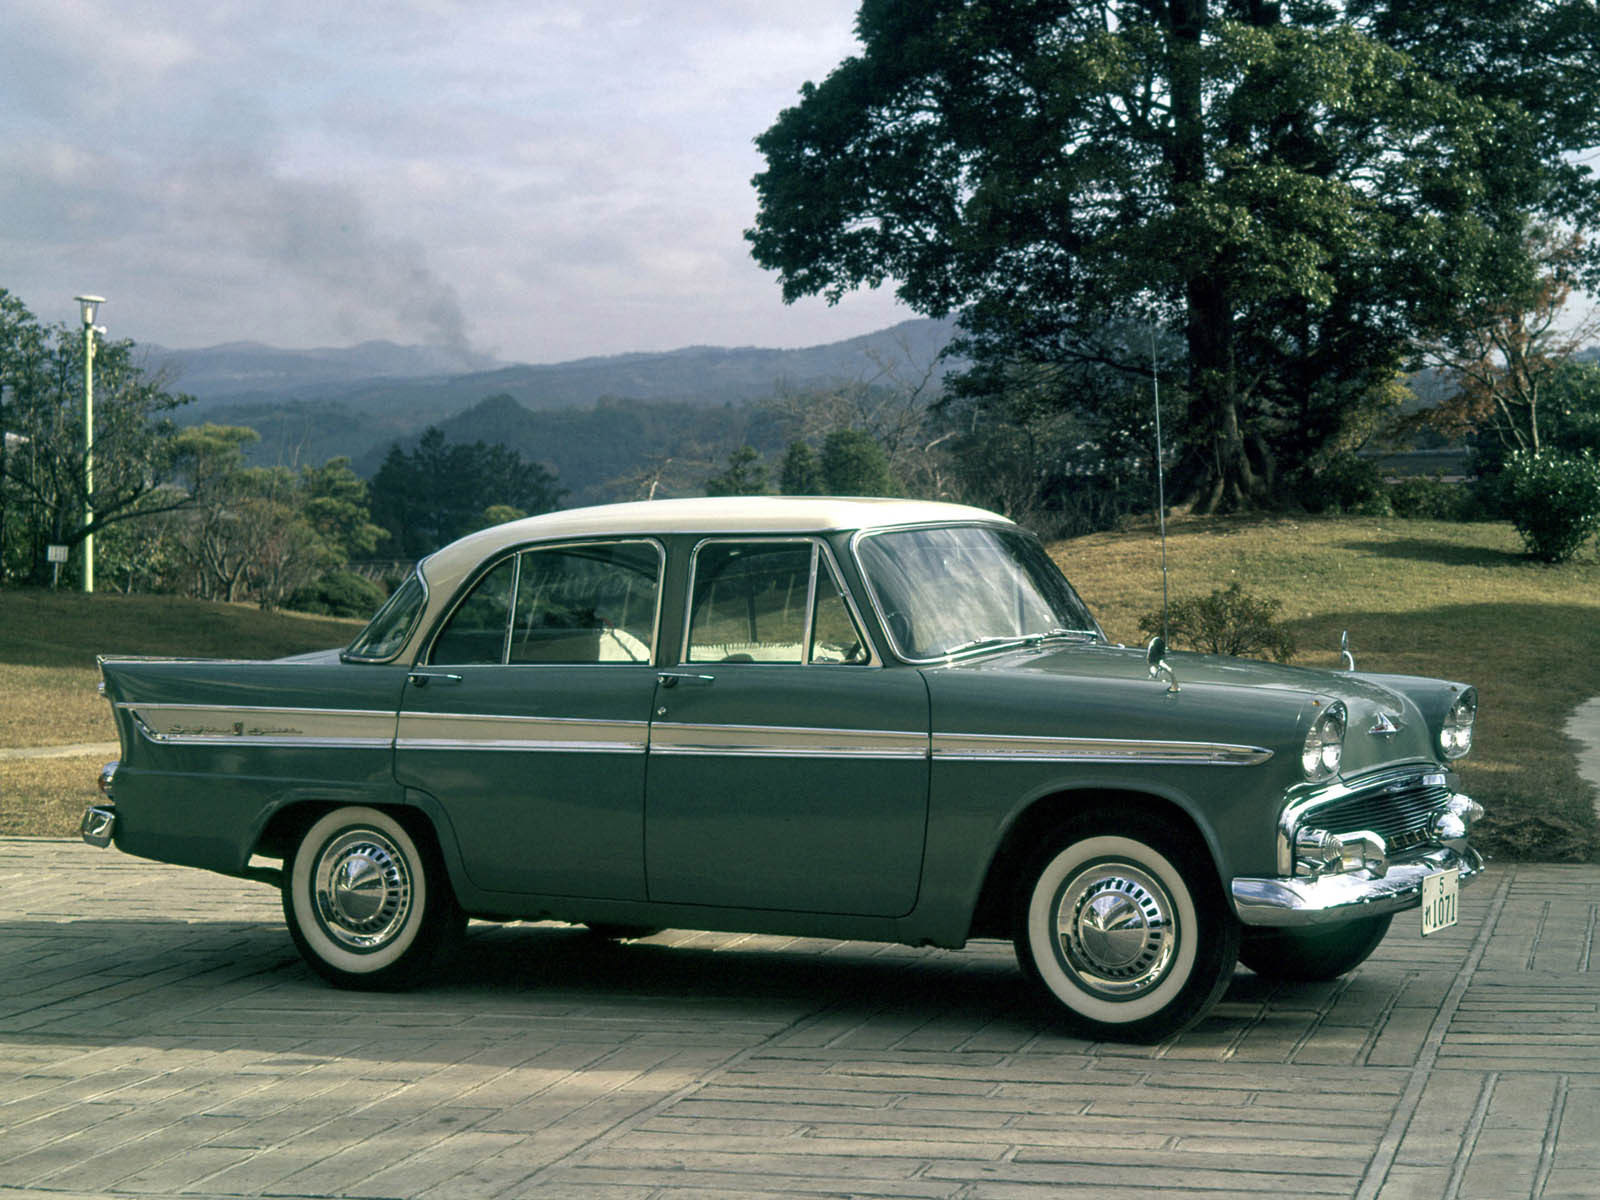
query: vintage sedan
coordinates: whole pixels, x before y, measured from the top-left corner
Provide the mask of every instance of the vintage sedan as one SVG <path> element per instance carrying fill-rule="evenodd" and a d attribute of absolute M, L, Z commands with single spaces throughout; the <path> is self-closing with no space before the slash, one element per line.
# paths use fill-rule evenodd
<path fill-rule="evenodd" d="M 1467 839 L 1480 807 L 1459 792 L 1449 765 L 1470 749 L 1477 697 L 1470 686 L 1432 679 L 1313 669 L 1113 645 L 1036 539 L 1003 517 L 971 507 L 897 500 L 763 497 L 626 504 L 537 515 L 470 535 L 424 559 L 348 647 L 273 661 L 101 659 L 123 753 L 101 776 L 109 800 L 86 813 L 83 837 L 95 844 L 279 886 L 291 936 L 312 969 L 342 987 L 392 987 L 418 980 L 459 939 L 467 920 L 558 919 L 619 938 L 666 926 L 961 946 L 970 938 L 1011 938 L 1026 975 L 1091 1037 L 1157 1039 L 1197 1021 L 1225 990 L 1237 962 L 1281 979 L 1330 979 L 1365 960 L 1398 912 L 1422 908 L 1423 933 L 1454 922 L 1459 884 L 1482 868 Z"/>

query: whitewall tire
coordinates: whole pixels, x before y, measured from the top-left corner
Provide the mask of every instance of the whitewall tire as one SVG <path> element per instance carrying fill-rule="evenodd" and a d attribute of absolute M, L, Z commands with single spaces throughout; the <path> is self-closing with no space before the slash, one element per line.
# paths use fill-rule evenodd
<path fill-rule="evenodd" d="M 1102 1040 L 1149 1041 L 1171 1035 L 1199 1020 L 1225 990 L 1238 958 L 1239 927 L 1223 898 L 1209 856 L 1197 839 L 1154 815 L 1124 812 L 1116 816 L 1088 814 L 1060 830 L 1027 874 L 1019 904 L 1016 950 L 1024 970 L 1082 1031 Z"/>
<path fill-rule="evenodd" d="M 377 989 L 404 986 L 417 982 L 457 942 L 465 924 L 433 843 L 415 836 L 386 811 L 365 807 L 344 807 L 328 812 L 310 826 L 300 838 L 283 874 L 283 910 L 293 939 L 309 966 L 337 986 Z"/>

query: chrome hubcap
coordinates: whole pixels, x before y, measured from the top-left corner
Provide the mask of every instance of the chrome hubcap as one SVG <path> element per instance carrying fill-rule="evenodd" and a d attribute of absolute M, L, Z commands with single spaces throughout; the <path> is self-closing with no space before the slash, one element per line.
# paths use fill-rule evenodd
<path fill-rule="evenodd" d="M 320 921 L 330 936 L 349 950 L 368 951 L 382 948 L 401 931 L 411 910 L 413 899 L 412 881 L 403 854 L 386 836 L 372 829 L 348 830 L 329 843 L 320 854 L 311 884 Z"/>
<path fill-rule="evenodd" d="M 1062 890 L 1055 909 L 1055 931 L 1063 960 L 1078 983 L 1089 991 L 1110 998 L 1128 998 L 1149 990 L 1165 976 L 1177 948 L 1179 932 L 1175 922 L 1176 909 L 1167 891 L 1155 877 L 1131 863 L 1095 863 L 1069 881 Z"/>

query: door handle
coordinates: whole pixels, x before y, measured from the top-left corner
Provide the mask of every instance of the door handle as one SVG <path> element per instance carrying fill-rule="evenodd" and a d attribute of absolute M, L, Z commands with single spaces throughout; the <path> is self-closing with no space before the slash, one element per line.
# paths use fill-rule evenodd
<path fill-rule="evenodd" d="M 408 681 L 414 686 L 420 688 L 425 687 L 431 682 L 439 686 L 458 684 L 462 682 L 463 676 L 456 674 L 437 672 L 413 671 L 408 674 Z"/>
<path fill-rule="evenodd" d="M 671 688 L 681 684 L 687 686 L 708 686 L 715 682 L 715 676 L 690 672 L 663 671 L 658 673 L 658 680 L 663 688 Z"/>

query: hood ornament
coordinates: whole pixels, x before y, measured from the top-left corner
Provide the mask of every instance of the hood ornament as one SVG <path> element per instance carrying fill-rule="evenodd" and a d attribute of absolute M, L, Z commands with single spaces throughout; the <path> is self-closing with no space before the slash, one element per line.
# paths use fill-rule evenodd
<path fill-rule="evenodd" d="M 1373 724 L 1367 732 L 1373 736 L 1391 736 L 1397 733 L 1403 728 L 1403 724 L 1385 713 L 1379 712 L 1376 717 Z"/>
<path fill-rule="evenodd" d="M 1350 642 L 1348 630 L 1341 632 L 1340 647 L 1344 670 L 1355 672 L 1355 661 L 1350 650 Z"/>

